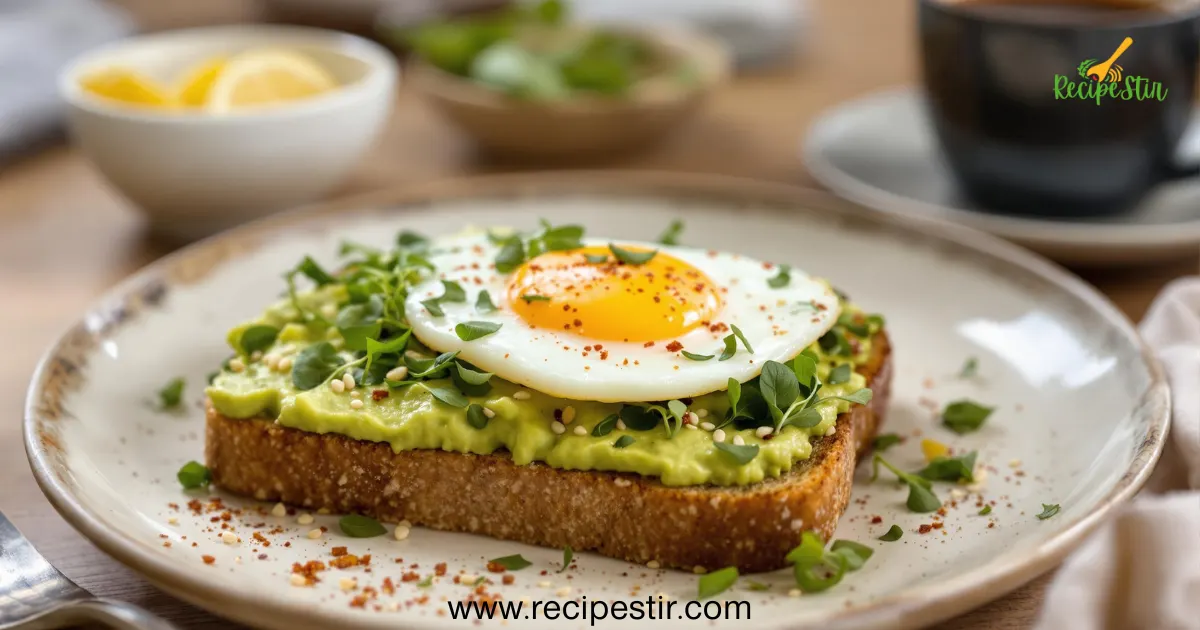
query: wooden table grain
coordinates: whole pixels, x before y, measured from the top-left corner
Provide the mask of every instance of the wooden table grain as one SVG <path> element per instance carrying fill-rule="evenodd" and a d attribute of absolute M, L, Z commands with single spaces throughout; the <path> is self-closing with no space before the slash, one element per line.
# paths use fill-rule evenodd
<path fill-rule="evenodd" d="M 171 246 L 149 237 L 137 212 L 101 180 L 76 150 L 60 145 L 0 167 L 0 411 L 0 506 L 49 559 L 76 582 L 97 594 L 133 601 L 189 628 L 231 627 L 229 623 L 162 593 L 83 539 L 55 513 L 33 482 L 23 452 L 20 425 L 22 401 L 31 370 L 40 353 L 96 296 L 136 269 L 170 251 Z M 821 0 L 813 2 L 812 23 L 791 66 L 742 76 L 716 94 L 704 112 L 677 135 L 648 153 L 597 166 L 732 174 L 801 185 L 815 185 L 797 158 L 797 146 L 809 122 L 824 108 L 873 90 L 913 82 L 916 76 L 911 5 L 893 0 Z M 465 140 L 402 88 L 386 137 L 339 192 L 349 193 L 446 176 L 512 170 L 518 166 L 485 162 Z M 1138 269 L 1087 271 L 1082 274 L 1136 321 L 1165 282 L 1197 271 L 1196 258 Z M 1030 627 L 1042 600 L 1049 577 L 1042 577 L 984 607 L 943 624 L 939 628 L 994 630 Z M 222 0 L 209 3 L 173 3 L 127 0 L 123 2 L 152 28 L 260 16 L 250 0 Z"/>

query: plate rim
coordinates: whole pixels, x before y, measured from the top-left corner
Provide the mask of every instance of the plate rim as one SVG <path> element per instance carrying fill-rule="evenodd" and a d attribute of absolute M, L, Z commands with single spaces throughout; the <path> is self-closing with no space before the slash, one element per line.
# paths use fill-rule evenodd
<path fill-rule="evenodd" d="M 845 172 L 825 157 L 825 148 L 833 144 L 833 137 L 849 116 L 869 108 L 906 100 L 921 101 L 921 89 L 913 86 L 901 86 L 869 92 L 823 110 L 807 128 L 801 146 L 801 156 L 807 169 L 815 180 L 840 196 L 889 214 L 918 217 L 959 224 L 1043 250 L 1053 247 L 1074 248 L 1085 252 L 1117 249 L 1139 252 L 1151 251 L 1165 257 L 1164 247 L 1176 253 L 1190 247 L 1200 247 L 1200 218 L 1175 224 L 1086 224 L 1034 218 L 988 214 L 962 207 L 932 203 L 890 192 Z"/>
<path fill-rule="evenodd" d="M 774 201 L 768 211 L 786 214 L 788 205 L 839 213 L 844 217 L 869 219 L 886 230 L 919 231 L 941 241 L 971 250 L 976 254 L 1025 269 L 1077 299 L 1106 320 L 1137 348 L 1150 378 L 1138 404 L 1148 406 L 1152 426 L 1129 467 L 1093 510 L 1016 558 L 1004 553 L 948 583 L 942 580 L 898 593 L 840 614 L 826 623 L 832 628 L 871 627 L 912 628 L 948 619 L 1006 594 L 1052 568 L 1145 484 L 1163 451 L 1170 422 L 1171 401 L 1164 371 L 1126 316 L 1092 286 L 1039 255 L 976 230 L 929 218 L 898 215 L 851 203 L 818 190 L 724 175 L 611 170 L 528 173 L 460 177 L 385 189 L 314 204 L 252 222 L 188 245 L 139 269 L 95 299 L 41 356 L 33 373 L 24 404 L 23 433 L 27 457 L 38 486 L 65 521 L 108 554 L 174 596 L 222 616 L 262 627 L 325 627 L 331 623 L 346 624 L 346 618 L 326 609 L 244 593 L 223 584 L 209 584 L 177 561 L 152 553 L 131 535 L 103 523 L 54 473 L 52 457 L 39 437 L 39 396 L 51 365 L 74 331 L 86 328 L 86 318 L 188 260 L 222 252 L 238 242 L 250 248 L 273 233 L 316 228 L 345 211 L 356 217 L 403 212 L 403 207 L 468 199 L 550 197 L 567 194 L 739 200 Z"/>

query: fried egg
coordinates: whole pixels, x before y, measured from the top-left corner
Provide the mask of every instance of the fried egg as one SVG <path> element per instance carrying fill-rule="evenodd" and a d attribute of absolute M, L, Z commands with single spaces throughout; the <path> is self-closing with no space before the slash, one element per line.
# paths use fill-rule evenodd
<path fill-rule="evenodd" d="M 731 377 L 743 383 L 757 376 L 766 360 L 788 361 L 831 329 L 841 311 L 837 295 L 827 283 L 791 268 L 787 284 L 774 288 L 767 282 L 781 272 L 777 266 L 735 254 L 621 240 L 612 244 L 637 256 L 657 252 L 642 265 L 620 262 L 605 240 L 585 239 L 582 248 L 542 253 L 505 274 L 498 272 L 494 263 L 500 248 L 483 233 L 442 238 L 433 242 L 427 257 L 438 271 L 410 290 L 405 302 L 406 315 L 416 339 L 438 352 L 459 351 L 459 357 L 504 379 L 559 398 L 608 402 L 664 401 L 725 390 Z M 496 331 L 472 340 L 461 339 L 455 327 L 470 322 L 487 322 Z M 459 283 L 467 295 L 460 301 L 438 300 L 447 292 L 443 281 Z M 731 358 L 720 360 L 728 337 L 736 327 L 743 337 Z M 421 303 L 434 299 L 433 309 Z"/>

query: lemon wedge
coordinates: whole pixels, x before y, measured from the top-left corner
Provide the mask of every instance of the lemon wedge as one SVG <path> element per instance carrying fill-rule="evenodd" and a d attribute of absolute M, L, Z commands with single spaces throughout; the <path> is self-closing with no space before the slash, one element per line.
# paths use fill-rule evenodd
<path fill-rule="evenodd" d="M 215 57 L 204 61 L 194 66 L 184 74 L 177 90 L 177 99 L 184 107 L 203 107 L 206 103 L 212 87 L 218 77 L 223 71 L 227 63 L 227 57 Z"/>
<path fill-rule="evenodd" d="M 111 68 L 84 77 L 80 82 L 83 89 L 94 95 L 132 105 L 173 108 L 179 105 L 176 97 L 153 79 L 124 68 Z"/>
<path fill-rule="evenodd" d="M 218 70 L 205 98 L 205 109 L 210 112 L 221 113 L 244 108 L 269 107 L 322 94 L 338 87 L 337 81 L 323 68 L 310 58 L 302 54 L 285 50 L 254 50 L 237 55 L 231 58 Z"/>

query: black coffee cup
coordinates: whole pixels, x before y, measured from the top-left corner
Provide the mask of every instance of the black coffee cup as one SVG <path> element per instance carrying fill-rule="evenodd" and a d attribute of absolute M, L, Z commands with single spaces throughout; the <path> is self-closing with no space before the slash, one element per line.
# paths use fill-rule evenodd
<path fill-rule="evenodd" d="M 1192 114 L 1200 46 L 1200 14 L 1194 3 L 1184 10 L 1170 12 L 1142 2 L 1136 6 L 1115 2 L 1034 3 L 1030 2 L 919 0 L 919 30 L 925 90 L 932 124 L 948 164 L 963 193 L 987 209 L 1028 215 L 1077 216 L 1111 214 L 1131 207 L 1158 183 L 1199 172 L 1197 166 L 1176 164 L 1175 152 Z M 1102 65 L 1119 52 L 1111 67 Z"/>

